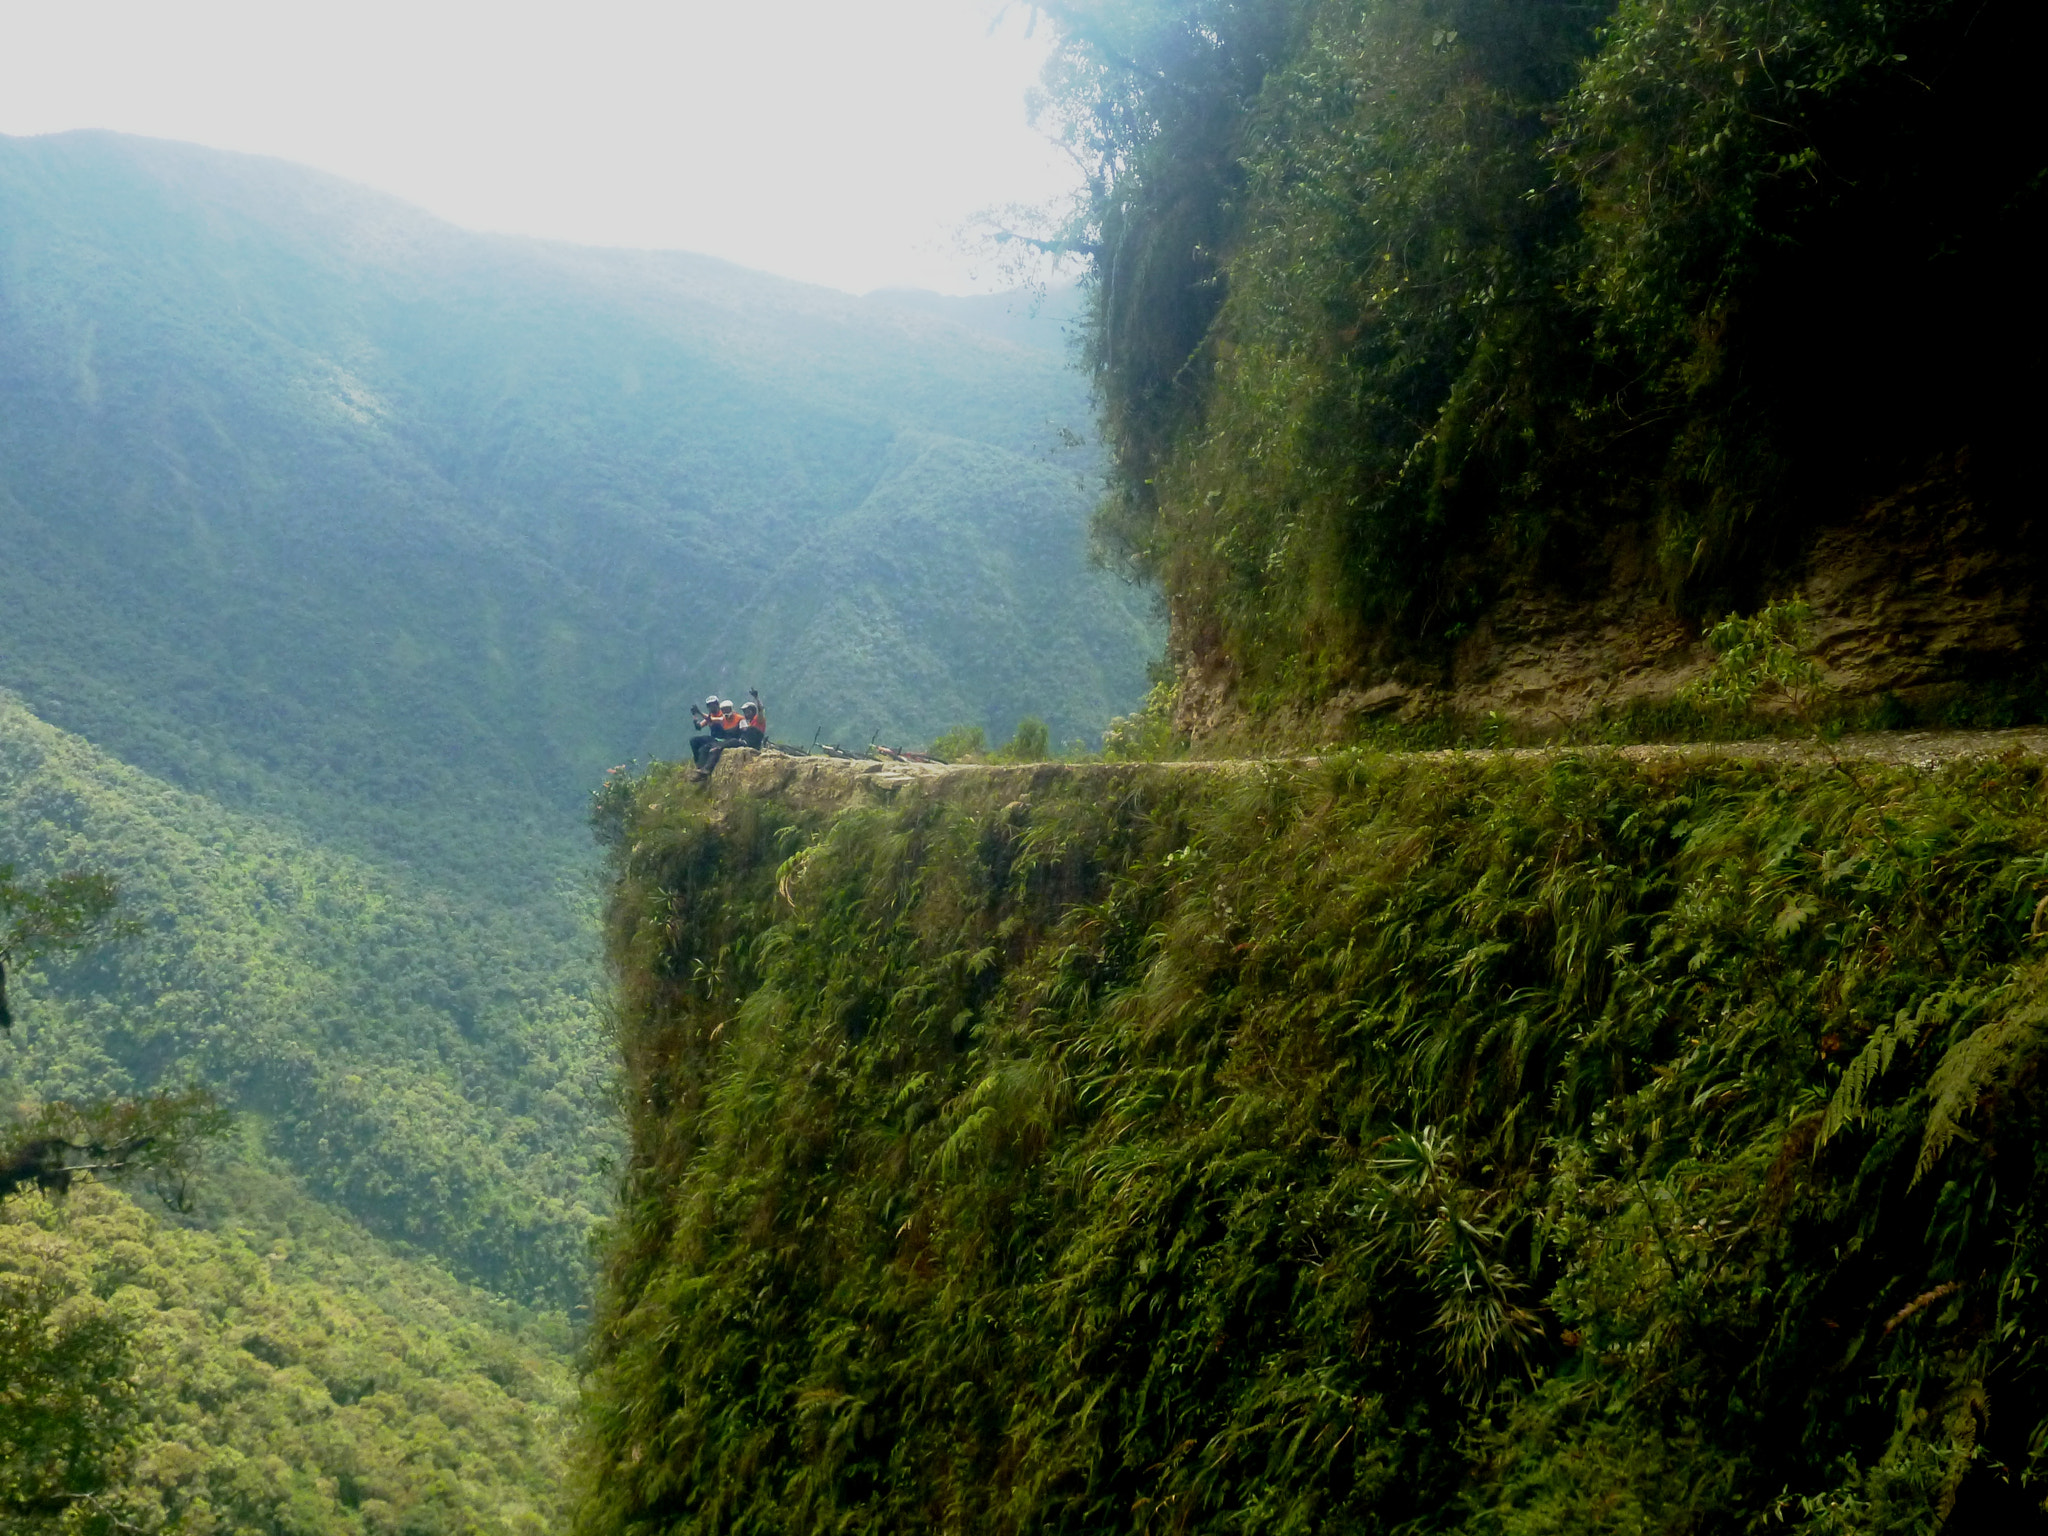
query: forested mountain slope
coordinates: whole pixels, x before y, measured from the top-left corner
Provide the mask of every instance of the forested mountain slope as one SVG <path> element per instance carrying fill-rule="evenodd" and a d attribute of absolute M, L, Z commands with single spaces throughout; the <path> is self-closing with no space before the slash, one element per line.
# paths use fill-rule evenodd
<path fill-rule="evenodd" d="M 571 1310 L 586 1295 L 585 1235 L 605 1201 L 605 1170 L 613 1140 L 584 898 L 571 890 L 520 902 L 490 888 L 469 896 L 309 842 L 288 830 L 151 778 L 44 722 L 0 694 L 0 816 L 11 856 L 33 869 L 89 868 L 115 876 L 139 932 L 60 969 L 16 971 L 10 982 L 19 1022 L 0 1050 L 0 1084 L 11 1102 L 30 1097 L 92 1098 L 197 1082 L 265 1121 L 269 1148 L 308 1185 L 383 1235 L 434 1253 L 464 1276 L 525 1302 Z"/>
<path fill-rule="evenodd" d="M 31 1191 L 0 1202 L 0 1375 L 9 1390 L 0 1405 L 0 1503 L 15 1531 L 278 1531 L 303 1536 L 538 1536 L 559 1526 L 566 1423 L 574 1396 L 565 1327 L 533 1324 L 497 1298 L 456 1283 L 433 1265 L 397 1256 L 269 1170 L 247 1166 L 212 1171 L 199 1194 L 205 1221 L 181 1221 L 107 1186 L 81 1184 L 60 1200 Z"/>
<path fill-rule="evenodd" d="M 0 140 L 0 769 L 0 853 L 33 876 L 76 865 L 114 874 L 143 933 L 73 970 L 17 977 L 23 1024 L 5 1052 L 12 1096 L 126 1092 L 197 1080 L 270 1120 L 274 1149 L 323 1197 L 505 1294 L 567 1308 L 585 1294 L 584 1234 L 601 1204 L 611 1133 L 595 994 L 586 798 L 607 767 L 640 753 L 682 751 L 690 701 L 759 685 L 779 735 L 918 738 L 964 720 L 1003 734 L 1026 711 L 1082 736 L 1137 699 L 1159 638 L 1148 594 L 1086 567 L 1083 529 L 1093 476 L 1084 385 L 1060 349 L 1061 312 L 905 293 L 856 299 L 685 255 L 596 251 L 463 232 L 377 194 L 286 164 L 103 133 Z"/>
<path fill-rule="evenodd" d="M 1155 640 L 1146 595 L 1084 568 L 1080 535 L 1093 461 L 1060 448 L 1059 429 L 1086 432 L 1085 394 L 1061 357 L 899 302 L 857 300 L 686 256 L 591 251 L 460 232 L 388 199 L 296 167 L 153 141 L 77 134 L 0 142 L 0 604 L 0 680 L 48 718 L 167 780 L 410 860 L 521 881 L 604 766 L 642 750 L 678 748 L 690 699 L 760 685 L 783 732 L 929 734 L 964 716 L 997 732 L 1033 709 L 1067 734 L 1088 734 L 1137 695 Z M 874 538 L 902 541 L 895 607 L 863 628 L 881 663 L 859 674 L 866 696 L 789 641 L 786 567 L 856 514 Z M 1004 585 L 1019 569 L 1065 598 L 1037 633 L 1090 637 L 1028 700 L 931 642 L 1023 604 Z M 968 476 L 922 496 L 975 557 L 927 580 L 929 520 L 899 526 L 874 496 L 909 435 L 948 437 Z"/>
<path fill-rule="evenodd" d="M 1819 612 L 1822 655 L 1857 687 L 1927 689 L 2036 667 L 2047 653 L 2037 460 L 2048 305 L 2037 270 L 2048 223 L 2048 132 L 2033 104 L 2048 20 L 2019 0 L 1084 0 L 1047 7 L 1060 31 L 1045 116 L 1095 174 L 1071 219 L 1040 232 L 1090 266 L 1090 349 L 1118 474 L 1100 531 L 1166 587 L 1194 725 L 1206 709 L 1479 701 L 1538 715 L 1580 705 L 1661 659 L 1677 663 L 1702 621 L 1806 585 Z M 1519 667 L 1527 687 L 1488 690 Z"/>
<path fill-rule="evenodd" d="M 1093 579 L 1079 579 L 1071 564 L 1073 525 L 1061 510 L 1071 497 L 1071 482 L 1052 466 L 994 457 L 963 439 L 905 433 L 859 508 L 833 522 L 774 568 L 752 607 L 721 621 L 708 651 L 719 674 L 801 679 L 802 695 L 843 700 L 847 718 L 978 720 L 987 715 L 981 695 L 1018 701 L 1060 696 L 1097 674 L 1102 654 L 1128 654 L 1140 629 L 1126 608 L 1101 603 Z M 1054 726 L 1076 736 L 1086 731 L 1070 712 Z M 942 609 L 928 595 L 935 587 L 951 595 Z"/>

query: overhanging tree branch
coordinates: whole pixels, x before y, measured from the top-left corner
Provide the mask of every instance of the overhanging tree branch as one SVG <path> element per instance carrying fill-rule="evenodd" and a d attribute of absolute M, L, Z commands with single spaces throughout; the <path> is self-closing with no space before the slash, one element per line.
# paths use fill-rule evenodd
<path fill-rule="evenodd" d="M 102 874 L 73 871 L 60 874 L 39 885 L 18 881 L 14 864 L 0 862 L 0 917 L 7 925 L 0 929 L 0 1033 L 11 1029 L 12 1017 L 7 998 L 7 967 L 37 955 L 76 953 L 102 940 L 119 935 L 127 926 L 112 919 L 119 897 L 115 881 Z"/>
<path fill-rule="evenodd" d="M 1092 259 L 1100 254 L 1102 248 L 1099 242 L 1069 237 L 1038 237 L 1005 227 L 997 227 L 990 232 L 990 238 L 999 244 L 1019 243 L 1046 255 L 1081 255 Z"/>

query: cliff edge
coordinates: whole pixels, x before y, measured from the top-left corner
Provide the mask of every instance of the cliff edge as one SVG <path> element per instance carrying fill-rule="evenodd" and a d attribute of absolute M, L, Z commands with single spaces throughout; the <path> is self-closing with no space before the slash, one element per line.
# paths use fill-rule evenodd
<path fill-rule="evenodd" d="M 1311 762 L 905 772 L 760 761 L 701 784 L 659 765 L 616 796 L 609 936 L 632 1145 L 594 1333 L 582 1530 L 1546 1531 L 2040 1527 L 2035 1463 L 2048 1432 L 2039 1328 L 2026 1301 L 2041 1263 L 2048 835 L 2039 753 L 2016 749 L 1929 766 L 1694 753 L 1342 754 Z"/>

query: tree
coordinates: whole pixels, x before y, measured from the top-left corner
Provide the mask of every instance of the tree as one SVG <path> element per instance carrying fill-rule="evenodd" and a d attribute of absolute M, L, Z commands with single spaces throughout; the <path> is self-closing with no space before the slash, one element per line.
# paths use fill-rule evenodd
<path fill-rule="evenodd" d="M 0 1272 L 0 1531 L 133 1532 L 155 1524 L 122 1486 L 139 1431 L 133 1364 L 135 1332 L 116 1308 L 48 1257 Z M 188 1178 L 204 1144 L 224 1133 L 230 1117 L 204 1089 L 86 1103 L 50 1102 L 0 1130 L 0 1200 L 29 1189 L 62 1195 L 80 1174 L 150 1174 L 165 1202 L 184 1210 Z M 116 884 L 106 875 L 73 871 L 34 885 L 17 879 L 14 865 L 0 863 L 0 1028 L 12 1025 L 5 1003 L 5 963 L 37 955 L 76 953 L 122 932 Z"/>
<path fill-rule="evenodd" d="M 185 1209 L 187 1182 L 204 1145 L 225 1133 L 230 1117 L 210 1092 L 194 1089 L 87 1103 L 52 1101 L 0 1130 L 0 1199 L 31 1185 L 59 1194 L 81 1173 L 151 1174 L 157 1194 L 175 1209 Z M 120 895 L 114 879 L 98 872 L 68 871 L 37 884 L 20 881 L 13 863 L 0 863 L 0 917 L 7 920 L 0 938 L 0 1032 L 12 1028 L 6 993 L 6 964 L 45 954 L 74 954 L 135 929 L 133 924 L 115 917 Z"/>
<path fill-rule="evenodd" d="M 1049 726 L 1035 716 L 1025 716 L 1019 721 L 1012 739 L 993 754 L 994 760 L 1011 763 L 1032 763 L 1046 760 L 1050 753 Z"/>
<path fill-rule="evenodd" d="M 119 899 L 116 883 L 104 874 L 75 871 L 60 874 L 39 885 L 19 881 L 13 863 L 0 863 L 0 917 L 7 925 L 0 933 L 0 1032 L 12 1029 L 12 1017 L 7 998 L 7 967 L 44 954 L 73 954 L 120 932 L 123 927 L 112 918 Z"/>
<path fill-rule="evenodd" d="M 60 1100 L 43 1104 L 33 1115 L 17 1120 L 0 1138 L 0 1199 L 32 1184 L 50 1193 L 63 1193 L 80 1174 L 149 1175 L 154 1192 L 173 1210 L 188 1210 L 188 1183 L 206 1146 L 226 1134 L 232 1118 L 209 1091 L 196 1088 L 80 1104 Z"/>
<path fill-rule="evenodd" d="M 138 1424 L 132 1330 L 118 1312 L 54 1257 L 33 1269 L 0 1271 L 0 1377 L 7 1385 L 0 1402 L 0 1525 L 10 1531 L 104 1531 L 135 1528 L 115 1491 L 130 1460 Z"/>

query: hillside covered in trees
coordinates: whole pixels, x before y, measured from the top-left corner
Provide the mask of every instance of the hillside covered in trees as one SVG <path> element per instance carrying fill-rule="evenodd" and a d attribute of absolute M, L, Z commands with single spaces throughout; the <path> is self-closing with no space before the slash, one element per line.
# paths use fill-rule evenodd
<path fill-rule="evenodd" d="M 1117 745 L 1236 734 L 1268 754 L 1357 735 L 1373 712 L 1598 711 L 1696 668 L 1702 621 L 1802 590 L 1819 638 L 1757 620 L 1717 666 L 1824 691 L 1814 660 L 1905 719 L 1988 679 L 2012 704 L 2043 657 L 2032 468 L 2047 162 L 2030 73 L 2048 22 L 2012 0 L 1060 0 L 1040 116 L 1090 175 L 1073 207 L 1015 217 L 1000 238 L 1085 262 L 1083 338 L 1112 480 L 1080 560 L 1093 460 L 1080 388 L 1031 316 L 910 294 L 847 300 L 681 256 L 598 253 L 470 235 L 292 167 L 95 134 L 0 143 L 0 800 L 24 864 L 117 875 L 134 931 L 72 963 L 20 967 L 5 1086 L 16 1101 L 210 1084 L 241 1116 L 212 1204 L 157 1216 L 112 1190 L 16 1191 L 0 1214 L 15 1422 L 52 1438 L 0 1465 L 0 1504 L 45 1528 L 654 1533 L 785 1531 L 1886 1533 L 2042 1529 L 2048 1417 L 2040 1320 L 2048 858 L 2041 756 L 2019 749 L 1927 769 L 1842 755 L 1390 755 L 1354 746 L 1272 761 L 1018 765 L 894 773 L 734 756 L 709 782 L 665 761 L 605 778 L 607 1008 L 587 952 L 595 897 L 579 824 L 608 762 L 678 754 L 685 703 L 759 682 L 782 734 L 965 726 L 1083 738 L 1136 698 L 1163 590 L 1175 676 Z M 582 1443 L 563 1457 L 564 1353 L 587 1315 Z"/>
<path fill-rule="evenodd" d="M 209 1169 L 193 1213 L 181 1220 L 106 1185 L 81 1181 L 61 1198 L 29 1189 L 0 1203 L 0 1430 L 0 1520 L 17 1532 L 291 1532 L 301 1536 L 539 1536 L 560 1524 L 564 1431 L 574 1398 L 568 1335 L 559 1318 L 539 1321 L 379 1243 L 258 1161 Z"/>
<path fill-rule="evenodd" d="M 65 870 L 117 887 L 119 928 L 78 956 L 2 954 L 12 1025 L 0 1037 L 1 1152 L 32 1136 L 39 1105 L 206 1088 L 235 1125 L 175 1213 L 79 1176 L 70 1192 L 10 1182 L 0 1218 L 0 1523 L 16 1531 L 532 1532 L 556 1527 L 574 1352 L 619 1144 L 598 960 L 588 794 L 614 763 L 683 749 L 690 701 L 759 685 L 779 735 L 916 740 L 963 722 L 1003 737 L 1028 713 L 1084 739 L 1138 699 L 1161 636 L 1151 593 L 1086 565 L 1084 523 L 1100 468 L 1060 306 L 900 292 L 855 299 L 684 255 L 595 251 L 468 233 L 311 170 L 181 145 L 90 133 L 0 140 L 0 858 L 28 893 Z"/>
<path fill-rule="evenodd" d="M 1871 686 L 1936 686 L 2040 662 L 2034 460 L 2042 411 L 2044 140 L 2031 73 L 2047 39 L 2039 6 L 1988 0 L 1080 0 L 1045 5 L 1061 36 L 1041 115 L 1093 174 L 1075 207 L 1014 231 L 1084 260 L 1091 282 L 1090 353 L 1117 469 L 1098 527 L 1105 549 L 1165 584 L 1192 725 L 1210 708 L 1477 700 L 1521 643 L 1557 655 L 1603 625 L 1611 634 L 1582 671 L 1623 671 L 1698 634 L 1698 621 L 1804 586 Z"/>
<path fill-rule="evenodd" d="M 181 145 L 88 132 L 0 143 L 0 769 L 7 855 L 32 872 L 97 867 L 118 877 L 141 935 L 75 968 L 16 978 L 30 1008 L 5 1065 L 17 1095 L 126 1092 L 193 1079 L 275 1119 L 275 1147 L 320 1195 L 509 1296 L 575 1305 L 611 1140 L 595 1006 L 585 799 L 607 767 L 640 753 L 681 751 L 692 700 L 760 685 L 779 735 L 916 736 L 975 721 L 1000 737 L 1025 712 L 1083 738 L 1138 698 L 1158 642 L 1149 594 L 1085 566 L 1082 528 L 1094 473 L 1083 385 L 1068 367 L 1057 309 L 899 293 L 858 300 L 687 256 L 592 251 L 468 233 L 311 170 Z"/>
<path fill-rule="evenodd" d="M 94 868 L 118 882 L 124 916 L 138 930 L 70 962 L 16 968 L 10 981 L 18 1024 L 0 1050 L 0 1083 L 13 1099 L 94 1099 L 199 1083 L 267 1124 L 270 1148 L 314 1190 L 388 1238 L 431 1252 L 469 1278 L 522 1302 L 569 1311 L 586 1297 L 585 1236 L 606 1201 L 604 1171 L 611 1149 L 605 1055 L 586 931 L 574 906 L 473 897 L 329 848 L 140 773 L 0 698 L 0 814 L 14 858 L 33 870 Z"/>
<path fill-rule="evenodd" d="M 478 819 L 530 845 L 572 846 L 580 799 L 612 763 L 682 746 L 690 702 L 759 685 L 781 734 L 920 739 L 964 720 L 1000 739 L 1024 712 L 1085 738 L 1137 698 L 1158 643 L 1149 594 L 1086 568 L 1080 531 L 1099 471 L 1091 451 L 1062 445 L 1090 433 L 1084 383 L 1070 370 L 1058 324 L 966 301 L 852 298 L 680 254 L 593 251 L 463 232 L 362 188 L 277 162 L 101 133 L 0 140 L 0 463 L 0 601 L 7 619 L 0 680 L 43 718 L 170 782 L 416 863 L 507 875 Z M 954 653 L 939 638 L 1014 622 L 1031 652 Z M 823 646 L 792 615 L 831 615 Z"/>

